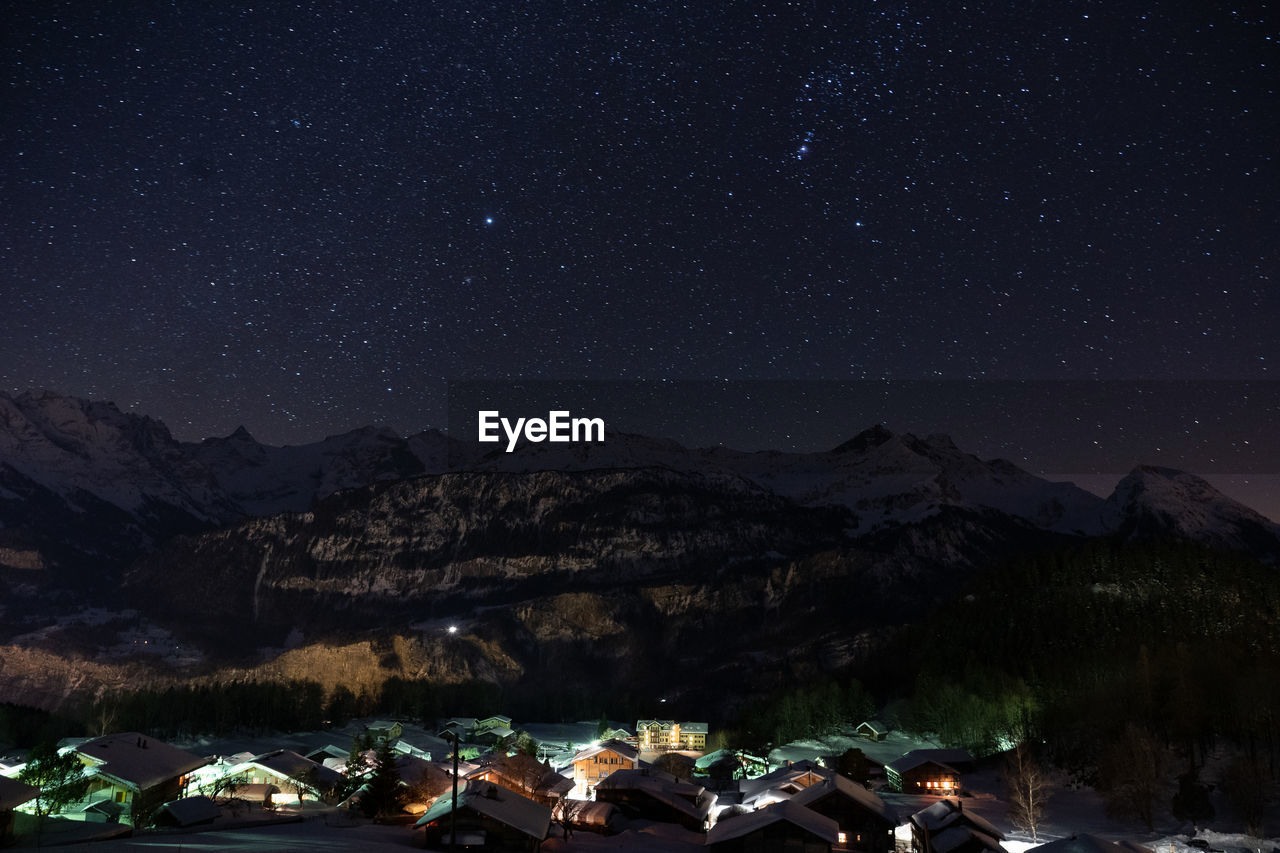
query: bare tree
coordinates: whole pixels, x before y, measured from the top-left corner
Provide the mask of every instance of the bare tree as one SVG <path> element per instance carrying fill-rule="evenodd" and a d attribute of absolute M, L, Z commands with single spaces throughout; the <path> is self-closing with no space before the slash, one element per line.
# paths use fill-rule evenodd
<path fill-rule="evenodd" d="M 1153 830 L 1156 803 L 1164 800 L 1166 765 L 1165 751 L 1152 734 L 1143 727 L 1130 723 L 1104 750 L 1100 767 L 1100 782 L 1106 801 L 1108 812 L 1114 816 L 1132 816 L 1141 819 L 1148 830 Z"/>
<path fill-rule="evenodd" d="M 1008 816 L 1013 825 L 1031 833 L 1033 842 L 1038 843 L 1037 829 L 1043 817 L 1044 807 L 1052 792 L 1045 773 L 1034 759 L 1025 743 L 1020 743 L 1006 758 L 1006 781 L 1009 799 Z"/>
<path fill-rule="evenodd" d="M 566 840 L 572 839 L 573 827 L 583 811 L 593 801 L 572 799 L 563 796 L 554 805 L 552 811 L 553 820 L 561 826 Z"/>

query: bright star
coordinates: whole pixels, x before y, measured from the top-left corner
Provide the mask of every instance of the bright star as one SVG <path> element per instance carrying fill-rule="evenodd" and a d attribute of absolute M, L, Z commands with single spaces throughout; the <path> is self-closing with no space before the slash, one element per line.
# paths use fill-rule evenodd
<path fill-rule="evenodd" d="M 484 219 L 486 225 L 490 225 L 494 224 L 494 218 L 491 216 L 487 217 Z"/>

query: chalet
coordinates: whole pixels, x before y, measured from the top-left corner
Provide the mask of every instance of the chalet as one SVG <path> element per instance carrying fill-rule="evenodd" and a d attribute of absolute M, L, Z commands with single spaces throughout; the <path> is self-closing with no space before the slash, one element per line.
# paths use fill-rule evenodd
<path fill-rule="evenodd" d="M 437 730 L 437 737 L 452 743 L 455 739 L 459 742 L 466 742 L 470 741 L 476 729 L 478 719 L 469 717 L 454 717 L 445 721 Z"/>
<path fill-rule="evenodd" d="M 911 751 L 884 766 L 888 783 L 893 790 L 903 793 L 920 794 L 953 795 L 961 790 L 962 774 L 973 769 L 973 758 L 967 751 L 950 749 L 921 749 Z"/>
<path fill-rule="evenodd" d="M 717 796 L 696 783 L 683 782 L 668 774 L 650 767 L 618 770 L 595 785 L 595 800 L 616 804 L 628 817 L 678 824 L 691 831 L 705 831 L 710 823 L 709 816 L 717 801 Z"/>
<path fill-rule="evenodd" d="M 39 793 L 38 789 L 18 780 L 0 776 L 0 848 L 13 844 L 15 837 L 14 825 L 16 808 L 36 798 Z"/>
<path fill-rule="evenodd" d="M 425 827 L 425 845 L 440 850 L 455 841 L 460 849 L 502 851 L 537 851 L 550 829 L 551 811 L 549 807 L 491 783 L 472 781 L 457 793 L 456 838 L 450 838 L 453 809 L 452 791 L 439 796 L 415 825 Z"/>
<path fill-rule="evenodd" d="M 474 729 L 477 734 L 488 731 L 499 731 L 504 730 L 508 733 L 512 733 L 512 718 L 504 715 L 495 715 L 487 717 L 478 718 L 475 723 Z"/>
<path fill-rule="evenodd" d="M 863 853 L 890 853 L 894 848 L 894 831 L 899 822 L 898 813 L 881 798 L 861 785 L 842 775 L 836 774 L 819 783 L 811 785 L 793 795 L 788 802 L 803 806 L 836 822 L 839 832 L 836 850 L 859 851 Z"/>
<path fill-rule="evenodd" d="M 234 773 L 244 776 L 250 785 L 267 784 L 276 786 L 282 793 L 274 795 L 274 802 L 300 802 L 309 794 L 317 799 L 330 802 L 336 789 L 342 780 L 342 776 L 339 772 L 307 758 L 294 751 L 281 749 L 253 757 L 234 768 Z"/>
<path fill-rule="evenodd" d="M 805 789 L 814 785 L 823 783 L 834 775 L 832 771 L 812 761 L 805 760 L 788 764 L 755 779 L 744 780 L 740 783 L 743 796 L 742 804 L 753 809 L 759 809 L 773 802 L 785 800 Z"/>
<path fill-rule="evenodd" d="M 626 742 L 635 742 L 635 734 L 624 728 L 616 728 L 607 730 L 600 735 L 600 740 L 609 740 L 614 739 Z"/>
<path fill-rule="evenodd" d="M 396 721 L 391 721 L 379 720 L 368 724 L 366 727 L 366 733 L 376 741 L 381 740 L 394 741 L 400 738 L 403 733 L 403 727 L 401 723 Z"/>
<path fill-rule="evenodd" d="M 147 817 L 164 802 L 182 797 L 192 772 L 208 763 L 207 759 L 135 732 L 108 735 L 88 740 L 74 747 L 75 752 L 85 766 L 90 782 L 87 799 L 91 808 L 105 801 L 117 804 L 119 814 L 132 824 Z"/>
<path fill-rule="evenodd" d="M 636 728 L 637 744 L 641 750 L 686 750 L 701 751 L 705 750 L 708 732 L 708 724 L 701 722 L 678 722 L 674 720 L 638 720 Z"/>
<path fill-rule="evenodd" d="M 604 779 L 616 771 L 624 769 L 635 769 L 640 765 L 638 751 L 633 747 L 618 740 L 609 740 L 577 752 L 570 761 L 573 768 L 574 796 L 580 799 L 587 799 L 591 797 L 595 787 Z"/>
<path fill-rule="evenodd" d="M 466 779 L 493 783 L 550 806 L 574 789 L 574 780 L 561 775 L 529 755 L 518 753 L 510 756 L 497 756 L 481 762 L 480 767 L 467 775 Z"/>
<path fill-rule="evenodd" d="M 1048 853 L 1152 853 L 1152 849 L 1134 842 L 1126 841 L 1108 841 L 1089 834 L 1080 834 L 1041 845 L 1040 849 L 1044 850 Z"/>
<path fill-rule="evenodd" d="M 721 821 L 707 833 L 706 844 L 713 853 L 773 853 L 777 851 L 794 851 L 798 853 L 829 853 L 836 848 L 839 831 L 836 822 L 790 801 L 782 801 L 760 810 Z"/>
<path fill-rule="evenodd" d="M 878 720 L 870 720 L 860 723 L 855 730 L 855 734 L 859 737 L 865 738 L 872 741 L 879 742 L 884 740 L 890 732 L 890 728 L 884 723 Z"/>
<path fill-rule="evenodd" d="M 909 822 L 912 836 L 912 848 L 915 853 L 1004 853 L 1000 843 L 1005 838 L 1004 834 L 988 821 L 975 813 L 964 810 L 962 802 L 958 799 L 943 799 L 912 815 Z"/>

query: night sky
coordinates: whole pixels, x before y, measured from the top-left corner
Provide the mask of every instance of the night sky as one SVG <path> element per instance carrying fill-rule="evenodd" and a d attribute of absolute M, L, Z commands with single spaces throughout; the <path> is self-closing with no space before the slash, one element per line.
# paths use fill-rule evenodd
<path fill-rule="evenodd" d="M 1280 360 L 1278 25 L 1266 3 L 1161 2 L 728 4 L 514 3 L 62 3 L 46 0 L 5 4 L 0 142 L 4 165 L 0 219 L 0 386 L 103 398 L 162 419 L 184 440 L 229 432 L 241 422 L 266 443 L 304 442 L 371 422 L 406 432 L 444 424 L 446 380 L 566 379 L 827 380 L 1273 380 Z"/>

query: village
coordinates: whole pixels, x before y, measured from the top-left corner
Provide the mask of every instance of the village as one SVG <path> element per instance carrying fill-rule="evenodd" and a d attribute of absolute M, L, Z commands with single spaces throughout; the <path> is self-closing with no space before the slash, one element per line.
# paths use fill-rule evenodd
<path fill-rule="evenodd" d="M 1037 845 L 1052 853 L 1178 853 L 1178 847 L 1209 849 L 1200 838 L 1134 844 L 1121 828 L 1068 805 L 1059 810 L 1075 827 L 1047 818 L 1043 808 L 1011 824 L 1001 776 L 963 750 L 939 748 L 869 719 L 830 744 L 799 744 L 758 757 L 739 750 L 713 749 L 707 723 L 661 719 L 638 720 L 633 728 L 609 723 L 515 725 L 509 716 L 443 718 L 431 729 L 396 720 L 355 721 L 344 730 L 177 745 L 134 732 L 64 740 L 56 751 L 75 778 L 72 798 L 56 796 L 61 779 L 41 788 L 28 784 L 39 755 L 0 755 L 0 846 L 86 846 L 101 852 L 169 845 L 179 836 L 193 849 L 314 849 L 318 833 L 327 849 L 395 849 L 525 851 L 853 851 L 874 853 L 1017 853 Z M 1106 841 L 1091 831 L 1127 840 Z"/>

